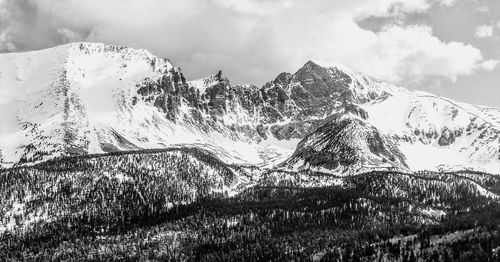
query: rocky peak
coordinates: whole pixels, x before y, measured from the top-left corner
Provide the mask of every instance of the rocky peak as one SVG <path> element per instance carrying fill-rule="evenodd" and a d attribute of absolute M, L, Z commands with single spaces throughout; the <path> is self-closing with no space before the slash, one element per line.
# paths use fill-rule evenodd
<path fill-rule="evenodd" d="M 290 168 L 300 168 L 334 170 L 342 172 L 353 171 L 357 172 L 361 168 L 365 166 L 372 166 L 398 168 L 406 168 L 404 155 L 399 151 L 395 143 L 392 139 L 381 134 L 377 129 L 358 117 L 350 114 L 337 114 L 329 121 L 304 138 L 298 145 L 296 150 L 292 156 L 284 165 Z"/>
<path fill-rule="evenodd" d="M 283 89 L 287 88 L 290 83 L 292 76 L 290 73 L 284 72 L 278 75 L 272 83 L 276 86 L 277 86 Z"/>
<path fill-rule="evenodd" d="M 309 99 L 320 100 L 327 99 L 333 96 L 340 96 L 348 98 L 349 96 L 343 94 L 349 91 L 348 88 L 352 81 L 352 79 L 346 74 L 338 70 L 333 71 L 328 68 L 323 67 L 311 61 L 309 61 L 294 74 L 293 78 L 300 86 L 296 85 L 295 88 L 291 90 L 292 96 L 298 99 Z"/>
<path fill-rule="evenodd" d="M 308 68 L 312 70 L 324 68 L 322 66 L 311 60 L 308 60 L 302 67 L 301 69 Z"/>

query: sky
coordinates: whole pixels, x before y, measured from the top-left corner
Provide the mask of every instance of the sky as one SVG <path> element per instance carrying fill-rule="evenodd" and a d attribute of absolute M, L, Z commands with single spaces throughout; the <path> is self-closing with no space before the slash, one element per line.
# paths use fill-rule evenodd
<path fill-rule="evenodd" d="M 70 42 L 88 41 L 146 49 L 158 56 L 167 58 L 182 69 L 187 78 L 192 80 L 216 73 L 219 69 L 235 84 L 253 84 L 260 85 L 272 80 L 281 72 L 294 72 L 310 59 L 326 67 L 341 64 L 374 77 L 409 88 L 427 91 L 469 103 L 500 107 L 500 0 L 84 0 L 0 0 L 0 53 L 17 52 L 42 49 Z"/>

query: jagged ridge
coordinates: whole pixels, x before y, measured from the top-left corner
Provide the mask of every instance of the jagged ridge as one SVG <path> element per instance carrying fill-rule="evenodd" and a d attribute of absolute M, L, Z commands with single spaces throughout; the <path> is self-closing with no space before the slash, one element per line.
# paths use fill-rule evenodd
<path fill-rule="evenodd" d="M 412 91 L 381 82 L 343 67 L 324 67 L 309 61 L 294 74 L 284 73 L 262 87 L 251 86 L 233 86 L 221 72 L 205 79 L 188 82 L 179 68 L 174 67 L 168 60 L 155 57 L 147 51 L 89 43 L 76 43 L 45 50 L 19 54 L 0 54 L 0 82 L 6 95 L 0 101 L 0 149 L 4 164 L 12 164 L 44 160 L 55 156 L 167 147 L 175 144 L 200 146 L 210 150 L 229 162 L 273 165 L 291 155 L 299 141 L 329 121 L 334 114 L 350 114 L 354 110 L 363 114 L 355 128 L 374 127 L 379 135 L 394 145 L 394 150 L 389 150 L 384 159 L 401 159 L 396 155 L 403 154 L 410 169 L 471 168 L 491 171 L 500 170 L 498 110 L 473 106 L 434 96 L 425 92 Z M 371 154 L 354 157 L 360 161 L 353 165 L 371 164 Z M 354 146 L 347 143 L 346 148 Z"/>

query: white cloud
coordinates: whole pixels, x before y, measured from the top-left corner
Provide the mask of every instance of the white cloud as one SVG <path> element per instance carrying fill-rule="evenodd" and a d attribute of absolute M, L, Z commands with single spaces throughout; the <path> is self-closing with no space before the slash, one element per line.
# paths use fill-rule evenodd
<path fill-rule="evenodd" d="M 433 5 L 450 6 L 455 4 L 456 0 L 371 0 L 369 1 L 365 1 L 363 5 L 361 5 L 357 15 L 361 17 L 374 16 L 399 16 L 410 13 L 422 13 L 428 11 Z"/>
<path fill-rule="evenodd" d="M 482 70 L 483 69 L 487 71 L 493 71 L 499 63 L 500 61 L 496 60 L 487 60 L 481 63 Z"/>
<path fill-rule="evenodd" d="M 431 0 L 431 2 L 433 2 L 446 6 L 451 6 L 455 4 L 458 0 Z"/>
<path fill-rule="evenodd" d="M 7 0 L 0 0 L 0 15 L 5 15 L 6 13 L 6 8 L 5 10 L 6 6 Z"/>
<path fill-rule="evenodd" d="M 480 25 L 476 27 L 475 32 L 475 37 L 480 38 L 488 38 L 493 36 L 493 26 L 489 25 Z"/>
<path fill-rule="evenodd" d="M 232 0 L 211 0 L 215 3 L 225 8 L 228 8 L 242 15 L 261 15 L 259 16 L 269 15 L 273 14 L 281 9 L 286 8 L 291 6 L 291 0 L 273 0 L 275 1 L 265 0 L 258 1 L 252 0 L 240 0 L 236 1 Z"/>
<path fill-rule="evenodd" d="M 15 51 L 16 47 L 14 45 L 10 40 L 11 29 L 7 22 L 10 18 L 9 11 L 8 13 L 7 6 L 7 0 L 0 0 L 0 51 L 5 50 L 9 52 Z"/>
<path fill-rule="evenodd" d="M 0 50 L 5 50 L 8 52 L 12 52 L 16 51 L 16 47 L 10 40 L 9 34 L 9 30 L 7 28 L 5 31 L 0 33 Z"/>
<path fill-rule="evenodd" d="M 484 5 L 485 6 L 480 6 L 478 7 L 478 11 L 481 13 L 488 13 L 490 12 L 490 8 L 488 6 Z"/>
<path fill-rule="evenodd" d="M 493 61 L 485 61 L 479 49 L 457 42 L 444 43 L 433 35 L 432 29 L 426 26 L 415 26 L 407 27 L 392 26 L 384 28 L 379 34 L 360 31 L 358 37 L 362 44 L 350 52 L 343 52 L 329 59 L 338 60 L 359 70 L 380 78 L 396 82 L 422 81 L 425 77 L 434 76 L 443 77 L 455 81 L 458 75 L 468 75 L 478 70 L 492 70 L 497 63 Z M 348 51 L 349 40 L 342 44 Z"/>
<path fill-rule="evenodd" d="M 73 31 L 73 30 L 66 28 L 59 28 L 55 31 L 59 34 L 60 34 L 63 39 L 64 42 L 75 42 L 79 41 L 84 38 L 86 37 L 81 34 L 81 33 Z"/>
<path fill-rule="evenodd" d="M 492 70 L 497 61 L 485 61 L 480 50 L 472 46 L 456 42 L 444 42 L 434 36 L 431 28 L 424 26 L 389 26 L 376 33 L 361 29 L 354 20 L 358 14 L 371 15 L 392 12 L 423 12 L 435 5 L 451 5 L 455 1 L 445 0 L 316 0 L 312 5 L 310 1 L 292 0 L 241 0 L 236 1 L 222 0 L 106 0 L 66 0 L 62 1 L 48 0 L 6 0 L 30 12 L 22 12 L 8 23 L 14 32 L 0 29 L 0 36 L 7 33 L 6 39 L 16 40 L 10 43 L 30 50 L 69 41 L 87 40 L 149 49 L 155 54 L 171 58 L 174 63 L 182 66 L 187 78 L 197 78 L 221 69 L 236 83 L 260 83 L 270 80 L 282 71 L 293 71 L 311 58 L 323 64 L 343 63 L 360 71 L 388 80 L 404 82 L 410 79 L 422 79 L 429 76 L 437 76 L 454 80 L 459 75 L 471 74 L 477 70 Z M 5 48 L 0 37 L 0 49 Z M 31 17 L 40 17 L 33 23 Z"/>

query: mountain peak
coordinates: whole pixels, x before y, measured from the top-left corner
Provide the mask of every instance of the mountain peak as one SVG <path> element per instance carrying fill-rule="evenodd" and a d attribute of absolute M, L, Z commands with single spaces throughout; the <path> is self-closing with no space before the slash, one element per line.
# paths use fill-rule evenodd
<path fill-rule="evenodd" d="M 329 63 L 326 65 L 320 64 L 312 60 L 308 60 L 302 67 L 303 68 L 312 68 L 312 69 L 316 68 L 331 69 L 335 69 L 339 71 L 341 71 L 348 74 L 352 74 L 356 71 L 353 70 L 349 67 L 344 64 L 336 62 L 330 63 Z"/>
<path fill-rule="evenodd" d="M 316 67 L 321 66 L 319 65 L 313 61 L 312 60 L 308 60 L 304 65 L 303 67 Z"/>
<path fill-rule="evenodd" d="M 173 67 L 171 61 L 165 58 L 161 58 L 154 55 L 149 51 L 145 49 L 137 49 L 124 46 L 110 45 L 102 43 L 92 42 L 73 42 L 40 50 L 30 51 L 31 52 L 14 53 L 0 54 L 8 59 L 13 59 L 7 57 L 17 57 L 14 59 L 22 59 L 28 57 L 56 57 L 61 60 L 60 63 L 68 62 L 68 59 L 76 56 L 87 55 L 97 55 L 116 56 L 117 61 L 122 55 L 125 60 L 129 60 L 132 58 L 137 58 L 145 60 L 154 67 L 160 68 L 160 67 L 165 66 L 169 68 Z"/>
<path fill-rule="evenodd" d="M 351 171 L 357 171 L 366 166 L 393 167 L 405 169 L 406 167 L 404 155 L 398 149 L 395 142 L 390 138 L 381 134 L 376 128 L 357 116 L 350 114 L 337 114 L 329 121 L 307 136 L 299 143 L 296 150 L 292 156 L 284 165 L 294 168 L 302 168 L 306 167 L 316 169 L 336 170 L 340 172 Z"/>

